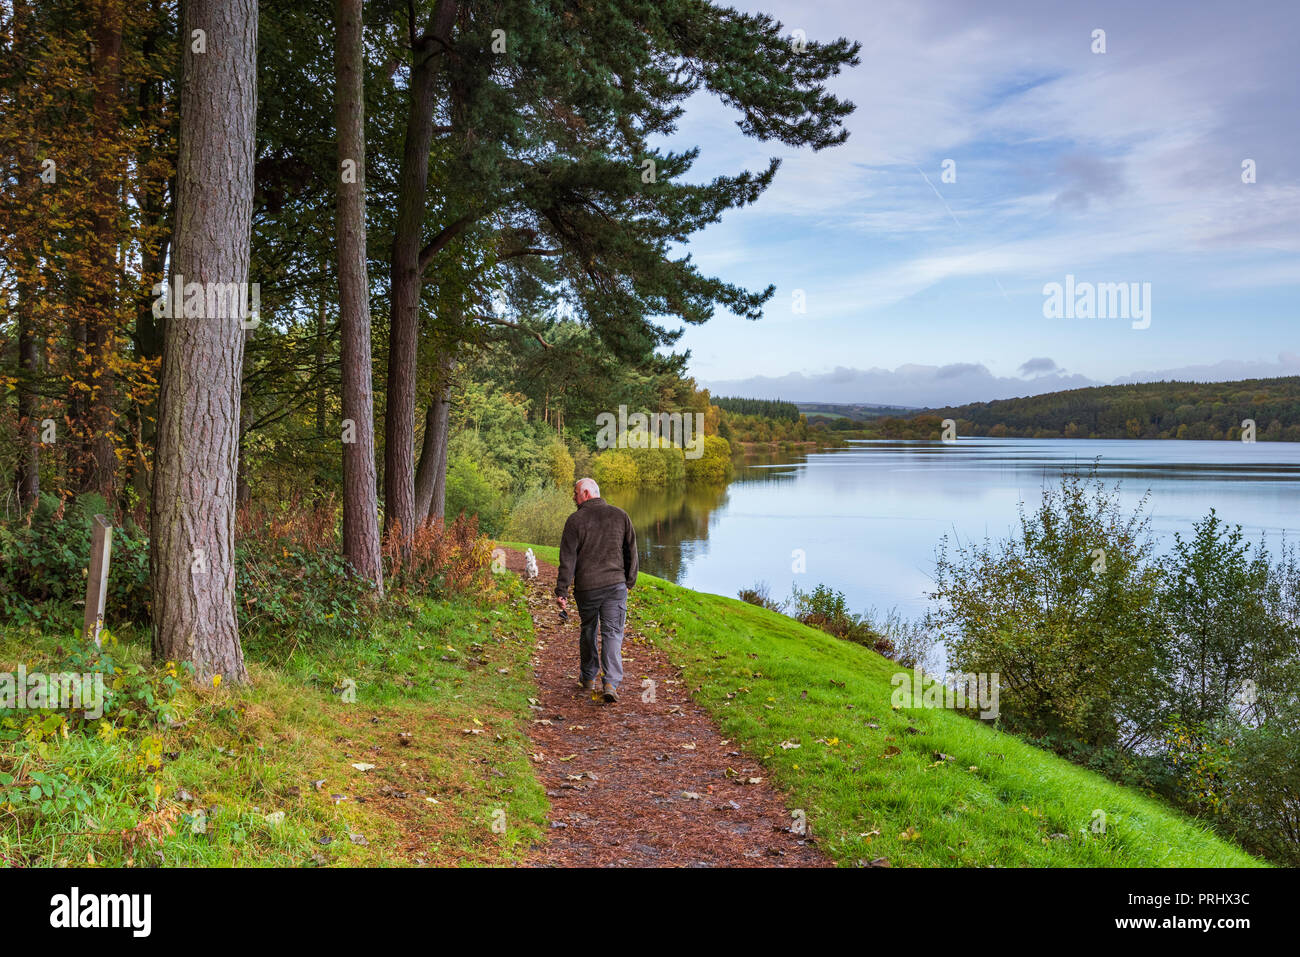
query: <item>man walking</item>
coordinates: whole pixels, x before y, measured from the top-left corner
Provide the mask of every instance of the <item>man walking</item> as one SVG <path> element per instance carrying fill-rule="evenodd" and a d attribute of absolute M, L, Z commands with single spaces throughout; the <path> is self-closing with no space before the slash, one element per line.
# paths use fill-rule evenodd
<path fill-rule="evenodd" d="M 559 567 L 555 592 L 560 610 L 567 610 L 567 594 L 572 583 L 581 623 L 580 650 L 580 683 L 583 691 L 592 692 L 598 671 L 603 671 L 603 699 L 610 703 L 618 701 L 617 689 L 623 678 L 621 651 L 626 614 L 627 592 L 636 584 L 638 556 L 634 529 L 627 513 L 600 498 L 600 491 L 594 479 L 584 478 L 575 483 L 573 499 L 578 509 L 566 520 L 561 540 Z M 599 655 L 597 649 L 597 628 L 601 636 Z"/>

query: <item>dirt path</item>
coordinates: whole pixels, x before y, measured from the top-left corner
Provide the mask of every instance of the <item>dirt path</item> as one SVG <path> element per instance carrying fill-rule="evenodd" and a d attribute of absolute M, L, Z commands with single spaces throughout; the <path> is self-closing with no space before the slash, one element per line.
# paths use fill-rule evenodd
<path fill-rule="evenodd" d="M 662 653 L 629 627 L 623 645 L 625 676 L 618 703 L 608 705 L 578 689 L 578 620 L 572 604 L 570 622 L 561 624 L 553 598 L 556 568 L 539 560 L 540 577 L 529 583 L 529 604 L 539 642 L 533 665 L 540 693 L 530 731 L 537 769 L 552 804 L 550 840 L 535 848 L 530 862 L 538 866 L 830 866 L 812 842 L 792 832 L 793 819 L 782 796 L 766 783 L 766 771 L 732 741 L 725 741 L 707 713 L 692 700 L 680 673 Z M 507 568 L 523 574 L 523 553 L 507 550 Z M 647 678 L 654 682 L 653 701 L 642 683 Z"/>

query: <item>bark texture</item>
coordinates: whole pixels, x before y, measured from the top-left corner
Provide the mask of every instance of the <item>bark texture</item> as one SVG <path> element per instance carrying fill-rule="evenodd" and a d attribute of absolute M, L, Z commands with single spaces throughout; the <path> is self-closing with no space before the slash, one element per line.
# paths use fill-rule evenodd
<path fill-rule="evenodd" d="M 80 490 L 98 492 L 111 504 L 114 499 L 117 465 L 114 435 L 116 430 L 114 358 L 118 350 L 118 264 L 119 238 L 117 222 L 119 215 L 121 170 L 112 154 L 97 156 L 92 163 L 95 194 L 92 200 L 92 255 L 86 335 L 87 371 L 92 373 L 86 412 L 85 430 L 86 454 L 80 479 Z M 118 131 L 119 117 L 124 8 L 122 0 L 98 0 L 94 5 L 95 18 L 93 119 L 96 143 L 108 144 Z"/>
<path fill-rule="evenodd" d="M 402 536 L 409 536 L 417 524 L 414 484 L 414 426 L 418 354 L 419 310 L 424 258 L 422 243 L 435 103 L 437 70 L 450 47 L 450 39 L 459 4 L 453 0 L 440 0 L 429 29 L 413 44 L 406 134 L 398 186 L 397 214 L 390 271 L 390 332 L 387 401 L 385 412 L 384 529 L 386 535 L 400 528 Z"/>
<path fill-rule="evenodd" d="M 415 482 L 416 500 L 416 513 L 425 521 L 444 517 L 449 417 L 451 390 L 450 375 L 454 363 L 444 356 L 440 361 L 439 378 L 435 385 L 435 396 L 427 408 L 421 454 Z"/>
<path fill-rule="evenodd" d="M 337 233 L 339 260 L 341 361 L 343 417 L 352 423 L 352 433 L 343 444 L 343 549 L 345 559 L 356 574 L 373 583 L 382 596 L 383 580 L 379 535 L 372 379 L 371 329 L 366 251 L 365 200 L 365 168 L 362 0 L 338 0 L 336 54 L 336 124 L 338 132 L 339 183 L 337 206 Z M 350 162 L 354 176 L 343 175 Z"/>
<path fill-rule="evenodd" d="M 234 527 L 241 382 L 245 332 L 224 298 L 207 316 L 187 315 L 189 302 L 172 299 L 173 315 L 166 327 L 160 386 L 158 439 L 152 507 L 151 550 L 155 658 L 192 662 L 201 681 L 218 674 L 231 681 L 247 680 L 235 613 Z M 187 0 L 183 7 L 181 42 L 183 60 L 173 270 L 188 284 L 248 283 L 255 139 L 257 0 Z M 205 31 L 206 52 L 193 52 L 194 30 Z"/>

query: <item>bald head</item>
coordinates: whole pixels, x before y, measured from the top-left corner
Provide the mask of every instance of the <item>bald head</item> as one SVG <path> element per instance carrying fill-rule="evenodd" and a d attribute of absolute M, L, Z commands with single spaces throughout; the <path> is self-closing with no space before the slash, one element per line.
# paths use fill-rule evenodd
<path fill-rule="evenodd" d="M 590 478 L 582 478 L 575 483 L 573 500 L 577 506 L 590 499 L 600 497 L 600 491 L 596 482 Z"/>

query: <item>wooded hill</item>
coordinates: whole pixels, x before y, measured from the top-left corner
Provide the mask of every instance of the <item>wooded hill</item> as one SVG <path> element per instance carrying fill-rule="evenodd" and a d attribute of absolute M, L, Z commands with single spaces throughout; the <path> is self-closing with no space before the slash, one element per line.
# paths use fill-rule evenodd
<path fill-rule="evenodd" d="M 892 417 L 871 422 L 868 428 L 886 438 L 907 437 L 920 417 L 957 420 L 959 434 L 996 437 L 1069 438 L 1162 438 L 1220 440 L 1240 440 L 1246 419 L 1254 422 L 1257 441 L 1300 441 L 1300 376 L 1211 383 L 1174 381 L 1095 387 L 928 410 L 904 417 Z"/>

